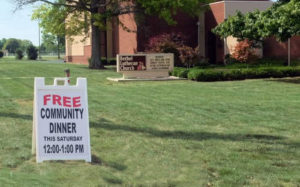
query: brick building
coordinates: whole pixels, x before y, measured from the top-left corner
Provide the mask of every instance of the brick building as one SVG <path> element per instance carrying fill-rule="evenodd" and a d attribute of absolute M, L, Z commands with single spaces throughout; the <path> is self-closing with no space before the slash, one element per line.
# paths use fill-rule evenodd
<path fill-rule="evenodd" d="M 235 38 L 229 36 L 227 39 L 223 40 L 218 37 L 211 32 L 211 29 L 218 25 L 230 16 L 235 14 L 237 10 L 241 11 L 243 13 L 256 10 L 264 10 L 271 6 L 273 2 L 266 0 L 224 0 L 207 5 L 207 10 L 202 13 L 199 17 L 191 17 L 183 13 L 179 13 L 174 17 L 178 24 L 174 26 L 169 26 L 166 22 L 153 16 L 148 16 L 144 18 L 142 23 L 136 19 L 134 14 L 123 15 L 119 17 L 120 21 L 128 28 L 136 32 L 128 32 L 124 30 L 122 26 L 113 21 L 108 24 L 108 30 L 101 32 L 101 47 L 102 55 L 109 58 L 115 57 L 116 54 L 127 53 L 131 54 L 144 51 L 146 45 L 151 37 L 166 33 L 182 33 L 186 38 L 186 43 L 193 47 L 200 46 L 200 53 L 214 63 L 220 63 L 224 60 L 224 55 L 232 52 L 237 42 Z M 76 36 L 72 41 L 66 40 L 66 59 L 68 62 L 88 64 L 88 60 L 91 56 L 91 41 L 89 37 L 82 43 L 83 36 Z M 262 50 L 258 51 L 261 56 L 266 57 L 287 58 L 287 43 L 278 43 L 273 37 L 265 40 Z M 300 37 L 295 37 L 291 39 L 291 55 L 292 59 L 300 58 L 300 54 L 298 52 L 300 48 Z"/>

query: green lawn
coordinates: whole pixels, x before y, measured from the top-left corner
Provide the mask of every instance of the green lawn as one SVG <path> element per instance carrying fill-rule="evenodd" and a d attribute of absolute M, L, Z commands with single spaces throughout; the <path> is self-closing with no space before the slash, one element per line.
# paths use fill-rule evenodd
<path fill-rule="evenodd" d="M 0 186 L 185 186 L 300 186 L 300 78 L 288 79 L 272 79 L 203 83 L 188 81 L 115 83 L 107 81 L 105 77 L 120 77 L 111 68 L 106 70 L 89 70 L 86 66 L 43 62 L 17 61 L 5 59 L 0 59 Z M 49 84 L 53 77 L 64 76 L 64 68 L 70 68 L 73 84 L 76 77 L 87 77 L 88 84 L 91 142 L 93 160 L 92 164 L 79 161 L 55 161 L 36 164 L 35 157 L 31 155 L 32 112 L 33 98 L 33 77 L 41 76 L 46 77 Z"/>

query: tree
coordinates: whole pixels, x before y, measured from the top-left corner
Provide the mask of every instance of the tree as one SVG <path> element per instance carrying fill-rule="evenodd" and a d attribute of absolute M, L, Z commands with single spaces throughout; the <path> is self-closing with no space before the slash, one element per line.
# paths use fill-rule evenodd
<path fill-rule="evenodd" d="M 98 0 L 49 0 L 15 0 L 19 7 L 37 2 L 42 2 L 47 3 L 58 9 L 63 9 L 67 24 L 66 29 L 67 29 L 66 34 L 70 36 L 71 35 L 86 33 L 89 32 L 87 28 L 91 28 L 92 46 L 91 68 L 104 68 L 104 67 L 100 60 L 101 55 L 100 48 L 100 30 L 106 28 L 106 21 L 111 21 L 114 17 L 117 21 L 119 15 L 142 12 L 148 14 L 154 14 L 164 19 L 170 24 L 175 23 L 173 17 L 179 9 L 195 15 L 201 8 L 200 3 L 206 2 L 206 0 L 183 0 L 179 1 L 169 0 Z M 73 29 L 71 33 L 68 29 Z M 50 15 L 51 18 L 54 15 Z M 77 28 L 75 30 L 73 26 Z"/>
<path fill-rule="evenodd" d="M 232 54 L 232 57 L 240 62 L 246 63 L 251 62 L 251 61 L 256 59 L 258 57 L 255 54 L 255 52 L 252 47 L 252 42 L 247 39 L 244 40 L 239 42 L 238 42 Z"/>
<path fill-rule="evenodd" d="M 38 20 L 40 26 L 43 30 L 43 34 L 42 36 L 44 47 L 48 48 L 53 48 L 54 44 L 55 45 L 57 53 L 58 59 L 60 59 L 60 54 L 62 46 L 65 44 L 65 40 L 66 30 L 65 19 L 67 18 L 66 9 L 65 7 L 61 6 L 52 6 L 47 4 L 43 4 L 34 10 L 32 17 L 33 20 Z M 64 1 L 60 1 L 58 2 L 62 2 Z M 54 50 L 50 51 L 53 52 Z"/>
<path fill-rule="evenodd" d="M 60 58 L 60 52 L 65 50 L 65 37 L 63 36 L 56 36 L 51 34 L 43 33 L 42 38 L 42 42 L 43 40 L 41 47 L 41 51 L 43 50 L 45 52 L 57 52 L 58 58 L 59 60 Z"/>
<path fill-rule="evenodd" d="M 291 0 L 291 1 L 280 6 L 273 13 L 273 27 L 271 28 L 277 27 L 278 29 L 279 30 L 273 29 L 270 32 L 270 34 L 275 36 L 279 41 L 283 42 L 288 41 L 288 65 L 290 65 L 290 60 L 291 62 L 290 55 L 290 38 L 292 37 L 300 34 L 300 25 L 299 21 L 300 15 L 300 2 L 297 0 Z"/>
<path fill-rule="evenodd" d="M 20 48 L 16 50 L 16 54 L 15 55 L 16 59 L 20 60 L 23 59 L 24 55 L 22 50 Z"/>
<path fill-rule="evenodd" d="M 26 50 L 28 46 L 33 45 L 31 41 L 27 40 L 23 40 L 12 38 L 8 39 L 2 39 L 2 41 L 0 39 L 0 46 L 2 42 L 3 43 L 2 49 L 3 47 L 4 51 L 5 49 L 8 50 L 9 53 L 16 53 L 17 48 L 18 49 L 22 49 L 20 50 L 24 51 Z"/>
<path fill-rule="evenodd" d="M 271 28 L 268 28 L 269 32 L 270 35 L 274 35 L 278 40 L 283 42 L 286 41 L 293 36 L 298 35 L 300 34 L 300 24 L 299 20 L 300 16 L 300 2 L 297 0 L 292 0 L 288 3 L 284 4 L 276 9 L 276 11 L 273 11 L 273 16 L 271 22 L 272 20 Z"/>
<path fill-rule="evenodd" d="M 216 27 L 213 31 L 216 34 L 224 38 L 231 36 L 236 37 L 241 40 L 248 39 L 252 41 L 261 41 L 268 37 L 274 36 L 278 41 L 282 42 L 286 42 L 293 36 L 300 35 L 300 24 L 299 20 L 300 14 L 300 2 L 297 0 L 292 0 L 290 1 L 282 1 L 273 4 L 273 6 L 268 9 L 264 11 L 260 11 L 250 12 L 244 15 L 239 12 L 234 16 L 230 17 L 224 22 Z M 289 53 L 288 61 L 290 62 L 290 55 Z"/>
<path fill-rule="evenodd" d="M 1 50 L 6 42 L 6 39 L 4 37 L 1 41 L 0 39 L 0 50 Z"/>
<path fill-rule="evenodd" d="M 260 19 L 260 13 L 257 9 L 256 11 L 243 14 L 239 11 L 238 10 L 235 16 L 230 16 L 227 20 L 220 24 L 212 30 L 214 33 L 222 37 L 222 38 L 226 38 L 230 36 L 232 36 L 238 39 L 239 40 L 243 40 L 248 39 L 255 42 L 262 41 L 262 36 L 258 28 L 263 27 L 263 25 L 259 25 L 258 21 L 256 20 Z"/>
<path fill-rule="evenodd" d="M 20 44 L 20 48 L 24 51 L 30 46 L 33 45 L 31 41 L 27 40 L 20 40 L 21 46 Z"/>
<path fill-rule="evenodd" d="M 28 46 L 27 50 L 26 48 L 27 58 L 30 60 L 36 60 L 38 56 L 38 50 L 35 46 L 31 45 L 29 46 Z"/>
<path fill-rule="evenodd" d="M 4 50 L 8 50 L 9 53 L 15 53 L 17 49 L 21 47 L 21 41 L 17 39 L 13 38 L 9 38 L 11 39 L 7 39 L 3 47 Z"/>

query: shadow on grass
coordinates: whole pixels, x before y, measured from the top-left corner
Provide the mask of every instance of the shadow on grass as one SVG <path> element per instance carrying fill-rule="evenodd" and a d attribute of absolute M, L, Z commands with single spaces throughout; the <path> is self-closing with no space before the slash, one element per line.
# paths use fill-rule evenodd
<path fill-rule="evenodd" d="M 282 78 L 278 79 L 266 80 L 269 81 L 273 81 L 286 83 L 299 84 L 300 84 L 300 78 L 298 77 L 296 78 Z"/>
<path fill-rule="evenodd" d="M 6 113 L 0 112 L 0 117 L 15 118 L 26 120 L 31 120 L 33 119 L 32 115 L 21 114 L 15 113 Z"/>
<path fill-rule="evenodd" d="M 117 70 L 116 66 L 105 66 L 105 68 L 103 69 L 90 69 L 88 66 L 88 65 L 84 66 L 79 66 L 76 68 L 89 70 L 93 70 L 98 71 L 96 70 L 103 71 L 109 71 L 116 72 Z"/>
<path fill-rule="evenodd" d="M 256 140 L 262 142 L 267 141 L 265 142 L 285 139 L 285 137 L 268 135 L 258 134 L 224 134 L 208 132 L 199 132 L 177 131 L 163 131 L 152 128 L 148 128 L 144 127 L 143 128 L 124 125 L 113 124 L 113 123 L 105 119 L 101 119 L 97 122 L 92 122 L 91 121 L 90 126 L 94 128 L 100 128 L 110 130 L 115 130 L 131 132 L 147 134 L 154 137 L 165 138 L 179 139 L 190 140 L 202 141 L 204 140 L 215 139 L 231 141 L 251 141 Z"/>
<path fill-rule="evenodd" d="M 93 154 L 92 157 L 92 164 L 94 165 L 98 165 L 112 168 L 119 171 L 123 171 L 127 169 L 127 166 L 124 165 L 116 162 L 108 161 L 101 160 L 99 157 Z"/>
<path fill-rule="evenodd" d="M 103 177 L 103 179 L 107 182 L 111 184 L 122 184 L 123 182 L 123 181 L 117 178 L 109 177 Z"/>
<path fill-rule="evenodd" d="M 109 167 L 115 169 L 119 171 L 122 171 L 126 169 L 127 167 L 127 166 L 114 162 L 109 161 L 107 162 L 102 160 L 97 156 L 93 154 L 92 157 L 92 164 L 94 165 L 98 165 L 106 167 Z M 115 177 L 111 176 L 103 176 L 102 179 L 111 184 L 122 184 L 123 182 L 123 181 Z"/>
<path fill-rule="evenodd" d="M 92 155 L 92 164 L 95 165 L 102 165 L 102 162 L 100 158 L 93 154 Z"/>

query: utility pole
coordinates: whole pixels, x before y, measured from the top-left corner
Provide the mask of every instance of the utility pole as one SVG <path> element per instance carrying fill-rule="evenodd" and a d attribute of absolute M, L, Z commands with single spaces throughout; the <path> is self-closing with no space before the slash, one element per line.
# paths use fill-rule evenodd
<path fill-rule="evenodd" d="M 39 45 L 38 52 L 39 60 L 41 60 L 41 54 L 40 50 L 41 52 L 41 47 L 40 34 L 40 19 L 38 22 L 38 26 L 39 30 L 38 28 L 39 32 L 38 30 L 39 34 L 38 33 L 39 41 Z"/>

